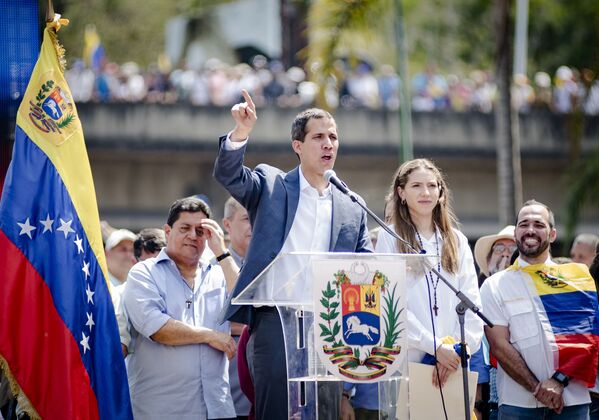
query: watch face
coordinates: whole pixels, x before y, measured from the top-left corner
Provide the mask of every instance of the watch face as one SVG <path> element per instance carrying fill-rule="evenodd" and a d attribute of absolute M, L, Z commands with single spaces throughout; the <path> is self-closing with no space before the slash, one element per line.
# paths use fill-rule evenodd
<path fill-rule="evenodd" d="M 561 384 L 565 386 L 568 384 L 569 378 L 564 374 L 560 372 L 555 372 L 552 378 L 561 383 Z"/>

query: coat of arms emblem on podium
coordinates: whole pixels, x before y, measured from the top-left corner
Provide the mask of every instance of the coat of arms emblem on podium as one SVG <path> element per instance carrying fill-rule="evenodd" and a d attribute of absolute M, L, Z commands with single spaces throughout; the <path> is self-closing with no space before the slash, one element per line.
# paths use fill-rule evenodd
<path fill-rule="evenodd" d="M 317 334 L 316 345 L 320 359 L 326 365 L 329 372 L 347 381 L 356 382 L 373 382 L 387 378 L 398 370 L 403 359 L 402 348 L 407 337 L 404 289 L 400 285 L 397 276 L 389 276 L 385 271 L 380 269 L 381 263 L 377 263 L 378 270 L 370 271 L 367 263 L 354 263 L 348 270 L 340 269 L 334 271 L 318 269 L 320 273 L 329 273 L 329 280 L 323 279 L 316 304 L 315 317 Z"/>

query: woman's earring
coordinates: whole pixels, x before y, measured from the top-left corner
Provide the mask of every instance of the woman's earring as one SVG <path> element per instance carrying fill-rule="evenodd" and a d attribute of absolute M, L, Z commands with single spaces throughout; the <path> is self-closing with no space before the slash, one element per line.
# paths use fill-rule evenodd
<path fill-rule="evenodd" d="M 401 204 L 404 205 L 406 204 L 406 199 L 404 198 L 401 199 Z"/>

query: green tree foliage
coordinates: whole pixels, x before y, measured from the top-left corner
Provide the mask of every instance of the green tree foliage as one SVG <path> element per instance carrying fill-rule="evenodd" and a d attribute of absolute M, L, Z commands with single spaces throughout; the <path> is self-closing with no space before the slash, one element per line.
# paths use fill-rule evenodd
<path fill-rule="evenodd" d="M 595 0 L 582 0 L 571 2 L 556 0 L 529 0 L 528 57 L 528 74 L 531 75 L 538 71 L 546 71 L 552 75 L 560 65 L 567 65 L 578 69 L 589 68 L 597 73 L 599 68 L 599 3 Z M 494 57 L 494 40 L 492 18 L 492 3 L 486 0 L 457 0 L 455 4 L 458 27 L 455 33 L 457 37 L 457 56 L 461 62 L 472 68 L 491 68 Z"/>
<path fill-rule="evenodd" d="M 108 60 L 119 63 L 134 61 L 143 66 L 156 62 L 159 56 L 164 50 L 166 22 L 172 17 L 182 14 L 194 19 L 200 19 L 206 16 L 214 6 L 231 1 L 230 0 L 60 0 L 54 0 L 54 10 L 70 20 L 70 25 L 61 32 L 60 38 L 67 52 L 67 60 L 71 60 L 83 56 L 85 27 L 89 24 L 95 25 Z M 45 16 L 47 1 L 40 0 L 40 13 Z"/>
<path fill-rule="evenodd" d="M 181 13 L 193 19 L 204 18 L 214 6 L 232 0 L 108 0 L 54 0 L 55 11 L 72 20 L 70 26 L 60 34 L 70 59 L 81 56 L 83 52 L 83 35 L 86 24 L 95 24 L 109 59 L 117 62 L 136 61 L 143 65 L 156 61 L 158 54 L 163 51 L 165 25 L 168 19 Z M 441 72 L 458 72 L 476 68 L 488 69 L 493 67 L 495 49 L 492 19 L 492 3 L 487 0 L 403 0 L 408 46 L 409 68 L 419 72 L 429 63 L 435 63 Z M 376 63 L 395 63 L 395 45 L 391 26 L 395 17 L 393 0 L 314 0 L 310 2 L 309 27 L 310 46 L 304 53 L 311 59 L 328 55 L 365 58 Z M 592 69 L 597 73 L 599 68 L 599 3 L 595 0 L 579 0 L 572 2 L 557 0 L 529 0 L 529 75 L 541 69 L 552 74 L 561 65 Z M 40 0 L 41 14 L 45 13 L 47 1 Z"/>
<path fill-rule="evenodd" d="M 543 70 L 553 74 L 560 65 L 567 65 L 578 69 L 587 68 L 599 72 L 599 3 L 595 0 L 579 0 L 571 2 L 567 2 L 556 0 L 530 0 L 529 39 L 529 63 L 532 71 Z"/>
<path fill-rule="evenodd" d="M 55 11 L 70 20 L 69 26 L 61 31 L 60 38 L 66 50 L 68 62 L 83 57 L 85 27 L 90 24 L 95 25 L 101 41 L 104 47 L 106 56 L 109 60 L 121 63 L 128 61 L 135 61 L 142 65 L 146 65 L 157 60 L 158 56 L 164 49 L 164 29 L 167 19 L 176 14 L 176 2 L 160 0 L 145 0 L 141 2 L 133 0 L 62 0 L 53 2 Z M 41 9 L 45 14 L 46 2 L 42 1 Z"/>

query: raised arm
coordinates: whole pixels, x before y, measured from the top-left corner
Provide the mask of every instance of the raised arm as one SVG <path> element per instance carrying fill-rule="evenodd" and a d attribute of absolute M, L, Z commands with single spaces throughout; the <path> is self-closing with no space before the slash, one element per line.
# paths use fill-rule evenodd
<path fill-rule="evenodd" d="M 211 219 L 203 219 L 201 225 L 206 233 L 207 239 L 207 244 L 216 257 L 222 256 L 228 250 L 225 246 L 223 231 L 217 223 L 217 222 Z M 232 291 L 236 283 L 238 275 L 239 268 L 231 256 L 221 259 L 219 262 L 224 274 L 228 292 Z"/>
<path fill-rule="evenodd" d="M 228 190 L 230 194 L 248 210 L 256 205 L 259 197 L 261 186 L 259 177 L 255 172 L 243 165 L 244 156 L 246 143 L 257 119 L 255 106 L 247 91 L 242 90 L 245 101 L 234 105 L 230 111 L 235 122 L 235 126 L 230 135 L 222 136 L 219 140 L 219 148 L 215 163 L 213 174 L 216 180 Z"/>
<path fill-rule="evenodd" d="M 235 127 L 231 133 L 230 138 L 231 142 L 239 142 L 247 140 L 257 120 L 257 115 L 255 105 L 251 97 L 247 91 L 243 88 L 242 92 L 245 102 L 239 103 L 232 107 L 231 112 L 233 118 L 235 122 Z"/>

